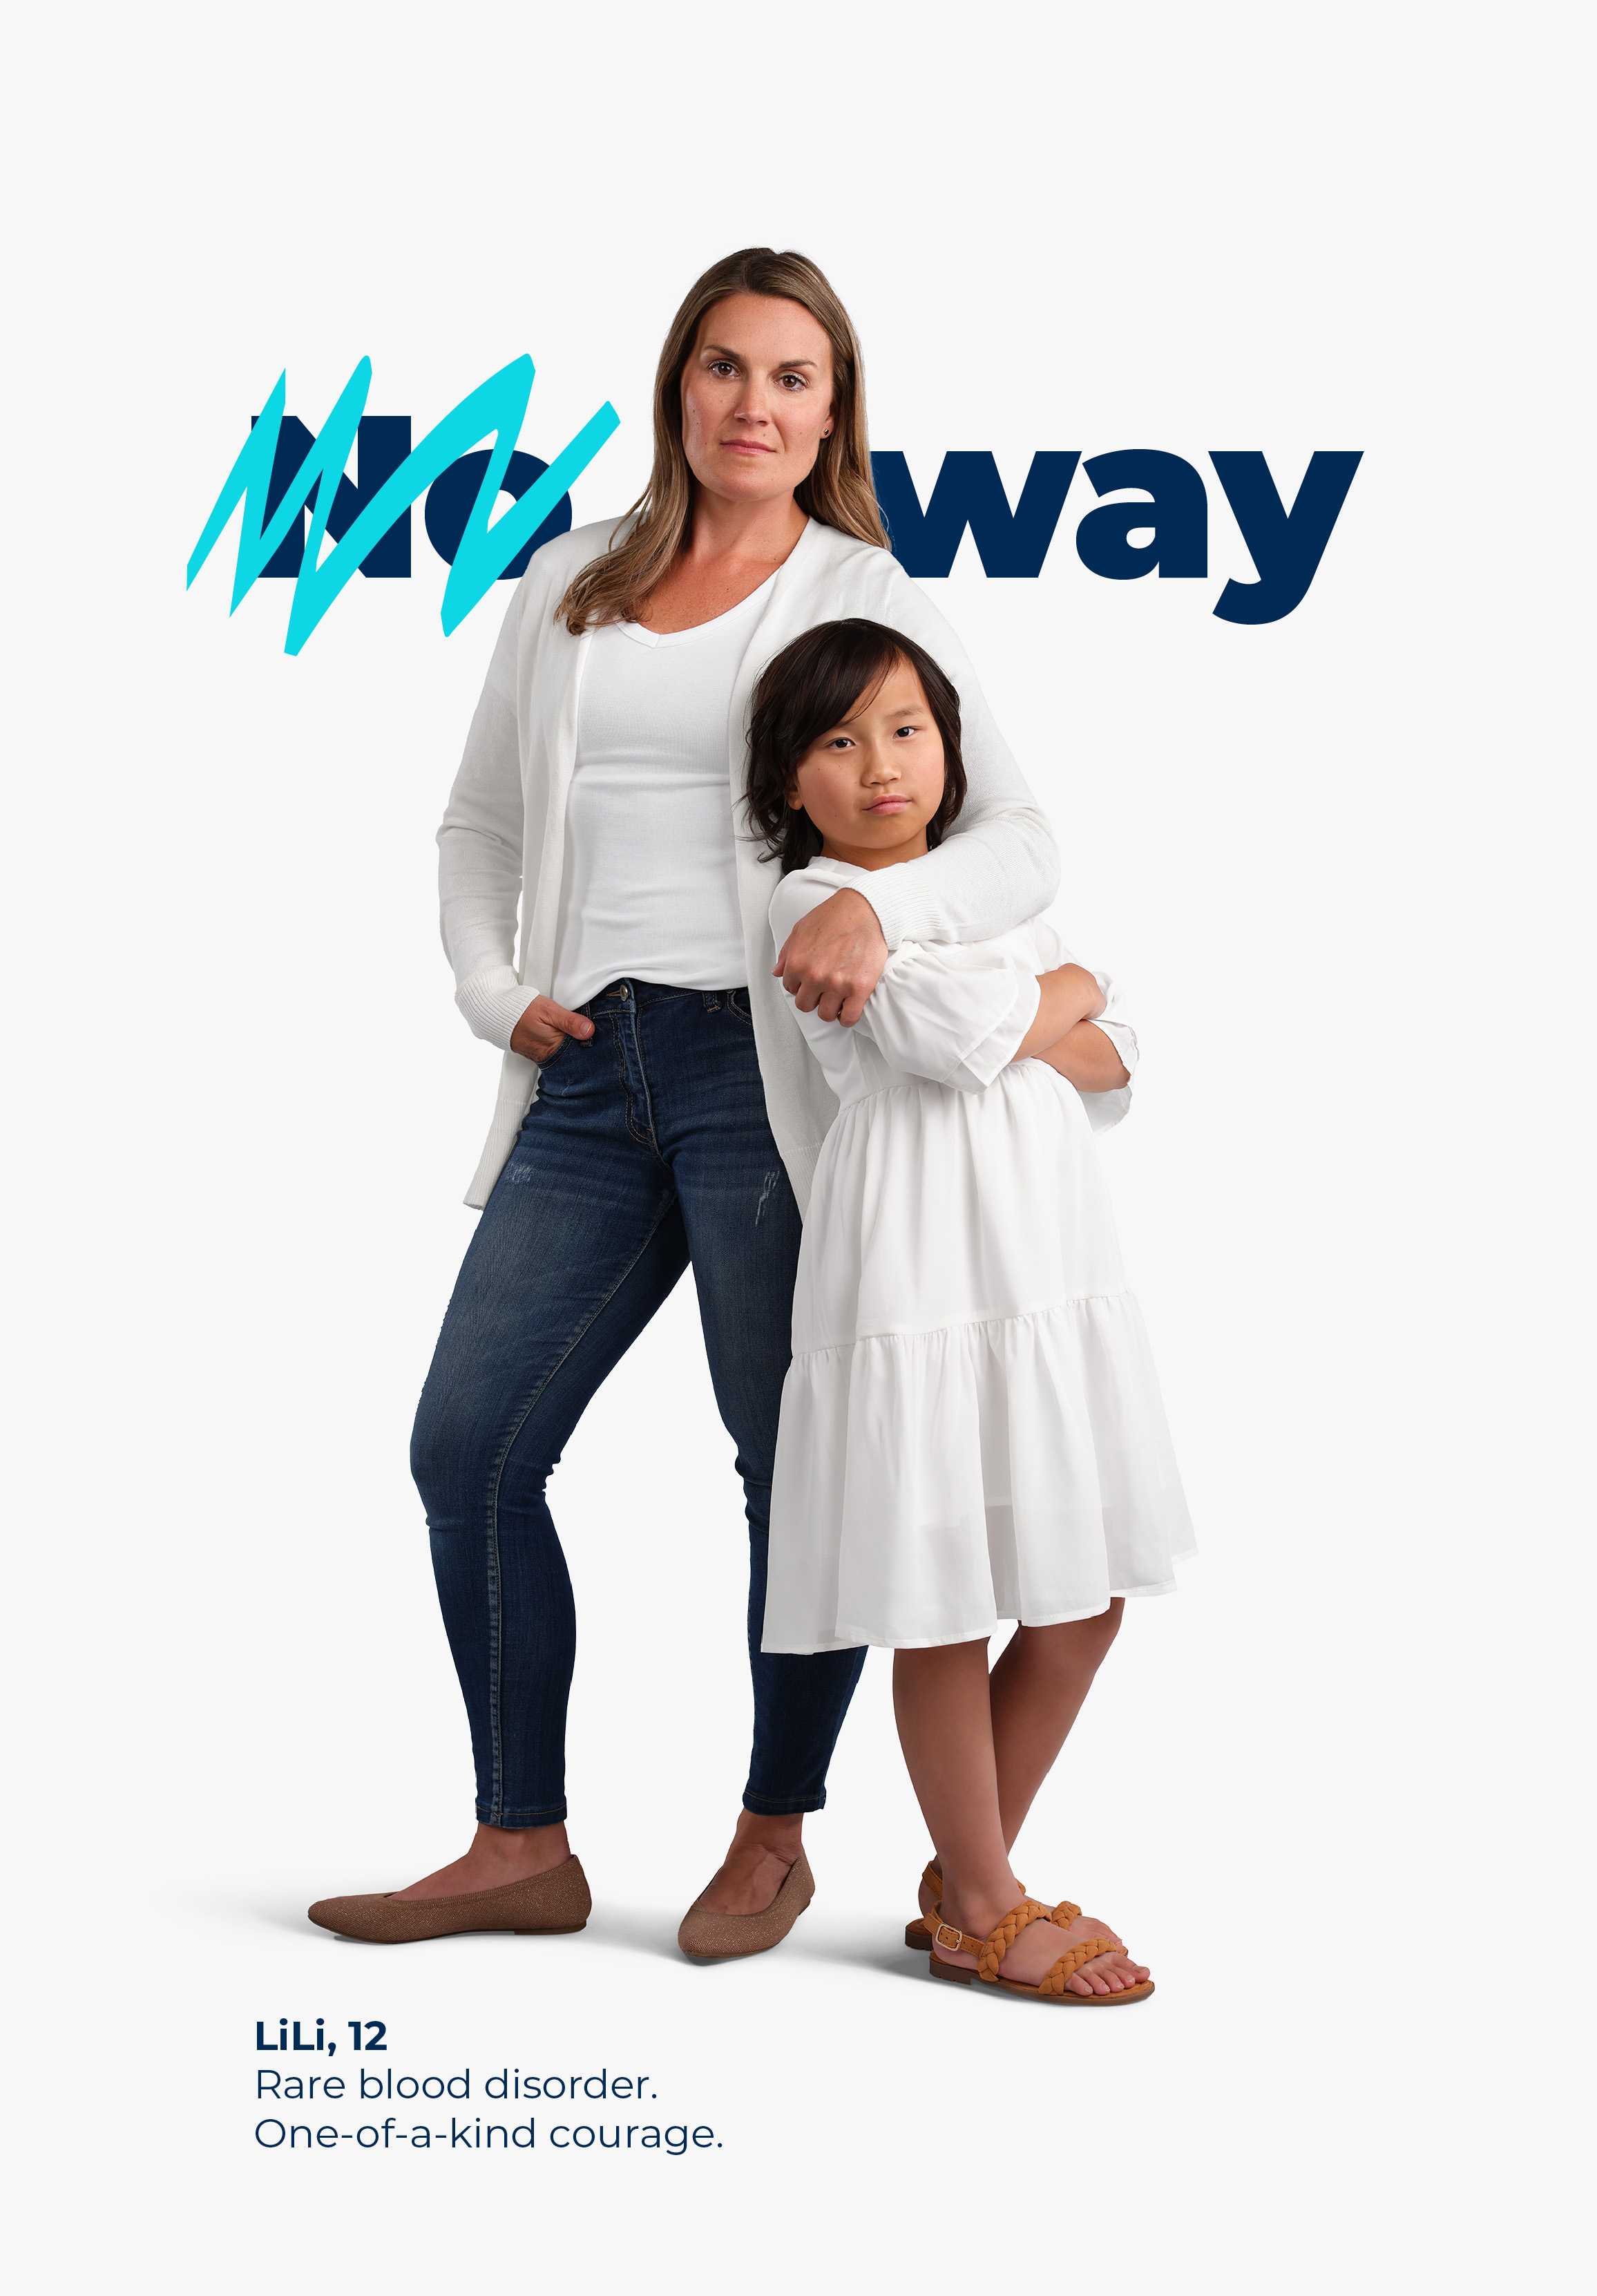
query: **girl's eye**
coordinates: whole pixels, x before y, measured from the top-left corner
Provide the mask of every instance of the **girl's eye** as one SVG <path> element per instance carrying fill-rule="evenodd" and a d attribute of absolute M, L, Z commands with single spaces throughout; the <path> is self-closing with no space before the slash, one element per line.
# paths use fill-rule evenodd
<path fill-rule="evenodd" d="M 912 724 L 902 726 L 896 730 L 896 735 L 913 735 L 919 729 Z"/>
<path fill-rule="evenodd" d="M 853 746 L 851 738 L 839 734 L 829 738 L 823 746 L 829 750 L 845 749 Z"/>

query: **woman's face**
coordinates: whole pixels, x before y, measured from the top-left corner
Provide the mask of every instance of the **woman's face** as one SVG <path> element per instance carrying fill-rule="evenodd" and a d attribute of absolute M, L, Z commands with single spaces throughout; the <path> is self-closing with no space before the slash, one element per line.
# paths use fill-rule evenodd
<path fill-rule="evenodd" d="M 945 756 L 940 733 L 915 671 L 901 659 L 894 663 L 873 693 L 858 698 L 848 718 L 817 738 L 797 765 L 788 804 L 806 812 L 832 857 L 869 865 L 918 857 L 926 851 L 926 827 L 941 803 L 945 784 Z"/>
<path fill-rule="evenodd" d="M 723 299 L 704 314 L 681 381 L 684 444 L 688 462 L 698 484 L 724 499 L 755 503 L 790 496 L 814 467 L 823 436 L 831 428 L 832 367 L 830 341 L 823 327 L 801 304 L 787 299 L 741 292 Z"/>

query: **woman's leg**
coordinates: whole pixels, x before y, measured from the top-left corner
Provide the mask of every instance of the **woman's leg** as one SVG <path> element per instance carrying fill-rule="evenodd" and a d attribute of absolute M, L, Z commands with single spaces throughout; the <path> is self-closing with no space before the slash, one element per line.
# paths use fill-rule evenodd
<path fill-rule="evenodd" d="M 455 1285 L 416 1415 L 411 1464 L 426 1510 L 439 1600 L 467 1710 L 477 1774 L 478 1835 L 465 1857 L 398 1895 L 448 1895 L 542 1870 L 565 1856 L 564 1726 L 576 1639 L 569 1580 L 545 1494 L 547 1478 L 590 1398 L 670 1291 L 686 1263 L 686 1242 L 668 1172 L 629 1133 L 614 1043 L 601 999 L 594 1000 L 595 1037 L 569 1043 L 544 1070 L 542 1088 L 479 1221 Z"/>
<path fill-rule="evenodd" d="M 807 1656 L 766 1654 L 762 1650 L 771 1484 L 784 1375 L 789 1363 L 793 1290 L 801 1231 L 799 1210 L 769 1127 L 744 990 L 642 1004 L 640 1049 L 647 1063 L 652 1126 L 675 1178 L 688 1240 L 708 1364 L 721 1419 L 735 1444 L 749 1540 L 748 1635 L 755 1710 L 749 1770 L 732 1845 L 705 1898 L 713 1909 L 742 1915 L 770 1905 L 801 1844 L 802 1816 L 824 1806 L 828 1766 L 864 1660 L 864 1649 Z"/>

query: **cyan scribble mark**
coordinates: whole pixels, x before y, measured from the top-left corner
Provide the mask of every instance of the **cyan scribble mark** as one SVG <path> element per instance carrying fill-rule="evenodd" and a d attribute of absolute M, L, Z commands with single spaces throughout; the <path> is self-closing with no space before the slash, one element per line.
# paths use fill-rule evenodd
<path fill-rule="evenodd" d="M 491 525 L 488 519 L 520 430 L 536 370 L 530 356 L 521 355 L 477 388 L 424 436 L 368 503 L 323 562 L 320 557 L 330 512 L 363 415 L 373 372 L 370 358 L 360 360 L 268 522 L 263 523 L 278 435 L 286 403 L 286 371 L 280 375 L 266 407 L 242 446 L 187 564 L 186 584 L 192 585 L 240 502 L 243 507 L 230 613 L 235 610 L 301 514 L 314 483 L 316 501 L 290 611 L 285 652 L 297 655 L 370 550 L 446 467 L 493 432 L 493 449 L 445 587 L 440 618 L 446 636 L 467 617 L 618 426 L 619 418 L 608 400 L 555 457 L 539 479 Z"/>

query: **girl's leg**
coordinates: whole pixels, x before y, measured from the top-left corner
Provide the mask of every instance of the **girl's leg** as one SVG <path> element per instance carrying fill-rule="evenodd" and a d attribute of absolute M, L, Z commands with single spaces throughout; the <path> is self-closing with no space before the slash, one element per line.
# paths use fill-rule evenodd
<path fill-rule="evenodd" d="M 1001 1824 L 1005 1848 L 1012 1849 L 1021 1826 L 1081 1708 L 1098 1668 L 1118 1632 L 1124 1610 L 1124 1599 L 1116 1598 L 1105 1613 L 1083 1620 L 1042 1628 L 1018 1628 L 991 1670 L 989 1680 L 993 1741 Z M 920 1910 L 929 1916 L 933 1909 L 932 1892 L 922 1883 Z"/>
<path fill-rule="evenodd" d="M 1042 1628 L 1019 1628 L 987 1678 L 988 1740 L 998 1834 L 1006 1859 L 1024 1819 L 1081 1707 L 1099 1666 L 1118 1628 L 1125 1603 L 1117 1598 L 1106 1612 L 1092 1619 Z M 1090 1935 L 1118 1935 L 1104 1922 L 1085 1913 L 1061 1932 L 1057 1927 L 1035 1939 L 1024 1931 L 1006 1958 L 1005 1970 L 1021 1981 L 1035 1981 L 1070 1941 Z M 1069 1982 L 1080 1993 L 1114 1991 L 1142 1980 L 1150 1972 L 1122 1951 L 1098 1956 Z M 1018 1887 L 985 1925 L 954 1909 L 961 1901 L 923 1796 L 921 1803 L 944 1874 L 944 1917 L 972 1933 L 986 1934 L 1019 1896 Z M 905 1661 L 940 1653 L 898 1652 L 895 1668 L 895 1697 Z M 922 1886 L 921 1913 L 931 1915 L 930 1893 Z M 965 1644 L 960 1650 L 981 1649 L 985 1666 L 985 1645 Z"/>
<path fill-rule="evenodd" d="M 1044 1628 L 1019 1627 L 991 1671 L 991 1699 L 999 1800 L 1005 1842 L 1011 1848 L 1039 1788 L 1052 1766 L 1082 1706 L 1100 1665 L 1118 1633 L 1126 1604 L 1117 1597 L 1102 1615 Z"/>
<path fill-rule="evenodd" d="M 944 1876 L 943 1914 L 947 1921 L 974 1933 L 987 1935 L 1021 1895 L 1011 1871 L 1002 1826 L 993 1732 L 986 1640 L 895 1652 L 893 1672 L 894 1709 L 904 1757 Z"/>
<path fill-rule="evenodd" d="M 1022 1896 L 1011 1868 L 1001 1816 L 986 1642 L 895 1652 L 894 1707 L 907 1767 L 937 1850 L 944 1878 L 943 1920 L 973 1935 L 986 1938 Z M 1072 1942 L 1072 1933 L 1040 1919 L 1020 1932 L 1003 1958 L 1003 1973 L 1021 1983 L 1037 1983 Z M 1067 1982 L 1080 1993 L 1115 1991 L 1135 1981 L 1123 1956 L 1101 1956 Z M 973 1967 L 975 1956 L 934 1942 L 933 1952 L 939 1958 Z"/>

